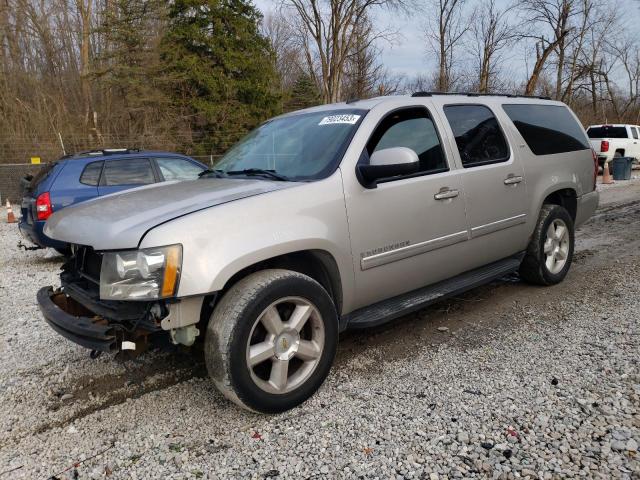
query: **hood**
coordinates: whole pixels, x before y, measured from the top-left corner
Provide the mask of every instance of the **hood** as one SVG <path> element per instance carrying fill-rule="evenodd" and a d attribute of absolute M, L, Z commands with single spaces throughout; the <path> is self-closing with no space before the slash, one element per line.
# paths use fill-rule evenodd
<path fill-rule="evenodd" d="M 160 224 L 181 216 L 228 202 L 297 185 L 297 183 L 236 178 L 232 179 L 203 178 L 195 180 L 158 183 L 105 196 L 67 207 L 53 214 L 46 222 L 44 232 L 50 238 L 70 243 L 91 246 L 96 250 L 104 250 L 136 248 L 147 231 Z"/>

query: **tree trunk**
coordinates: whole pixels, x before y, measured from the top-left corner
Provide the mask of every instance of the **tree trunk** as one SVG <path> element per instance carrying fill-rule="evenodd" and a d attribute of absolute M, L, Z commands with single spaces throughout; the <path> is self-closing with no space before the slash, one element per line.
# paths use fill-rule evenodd
<path fill-rule="evenodd" d="M 536 45 L 536 53 L 537 59 L 530 77 L 527 83 L 525 91 L 525 95 L 533 95 L 535 91 L 539 77 L 549 56 L 561 40 L 563 40 L 568 32 L 564 31 L 554 42 L 550 43 L 544 48 L 542 48 L 542 41 Z"/>
<path fill-rule="evenodd" d="M 78 0 L 77 4 L 79 11 L 82 24 L 81 29 L 80 62 L 80 76 L 85 128 L 88 128 L 91 117 L 91 93 L 90 70 L 90 41 L 92 0 Z"/>

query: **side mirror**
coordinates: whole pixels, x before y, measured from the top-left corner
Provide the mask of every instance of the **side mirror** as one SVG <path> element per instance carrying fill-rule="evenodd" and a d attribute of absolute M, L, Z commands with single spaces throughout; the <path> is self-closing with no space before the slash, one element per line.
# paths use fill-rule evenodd
<path fill-rule="evenodd" d="M 419 171 L 419 159 L 416 153 L 411 149 L 404 147 L 394 147 L 376 151 L 371 155 L 369 164 L 358 165 L 356 171 L 359 181 L 367 188 L 376 188 L 378 179 L 403 175 L 407 175 L 415 173 Z"/>

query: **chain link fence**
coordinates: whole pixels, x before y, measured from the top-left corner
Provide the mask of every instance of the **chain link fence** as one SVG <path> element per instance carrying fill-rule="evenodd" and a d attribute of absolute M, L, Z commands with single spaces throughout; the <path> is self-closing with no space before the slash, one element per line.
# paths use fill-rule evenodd
<path fill-rule="evenodd" d="M 147 150 L 159 150 L 179 153 L 189 155 L 208 165 L 213 165 L 227 149 L 231 147 L 244 132 L 230 132 L 223 135 L 216 135 L 215 145 L 207 134 L 175 133 L 168 135 L 139 135 L 135 136 L 121 135 L 101 135 L 96 138 L 91 138 L 85 135 L 74 134 L 70 135 L 55 134 L 44 137 L 40 136 L 0 136 L 0 164 L 17 164 L 30 163 L 31 157 L 39 157 L 43 163 L 56 160 L 65 154 L 72 154 L 85 151 L 113 148 L 123 148 Z"/>

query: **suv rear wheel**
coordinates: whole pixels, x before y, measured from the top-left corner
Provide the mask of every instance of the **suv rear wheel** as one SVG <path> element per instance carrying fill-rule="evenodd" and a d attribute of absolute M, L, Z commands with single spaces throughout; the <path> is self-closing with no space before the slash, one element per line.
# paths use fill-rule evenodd
<path fill-rule="evenodd" d="M 574 223 L 566 209 L 559 205 L 543 204 L 538 221 L 520 268 L 520 276 L 529 283 L 541 285 L 552 285 L 561 282 L 565 277 L 571 265 L 574 248 Z"/>
<path fill-rule="evenodd" d="M 205 355 L 207 368 L 217 387 L 226 397 L 242 407 L 262 413 L 275 413 L 285 411 L 303 402 L 319 388 L 329 372 L 336 350 L 338 334 L 336 310 L 331 298 L 321 285 L 309 277 L 293 271 L 274 269 L 251 274 L 234 285 L 224 296 L 213 312 L 207 330 L 205 345 Z"/>

